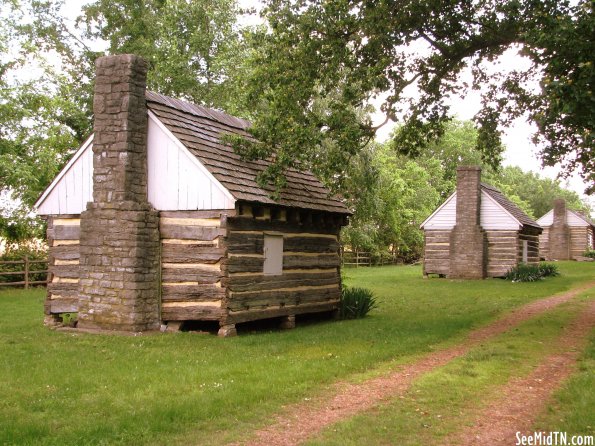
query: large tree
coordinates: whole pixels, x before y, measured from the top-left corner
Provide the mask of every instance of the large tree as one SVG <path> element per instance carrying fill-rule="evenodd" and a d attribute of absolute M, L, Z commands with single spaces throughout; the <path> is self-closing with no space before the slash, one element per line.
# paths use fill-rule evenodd
<path fill-rule="evenodd" d="M 595 185 L 592 129 L 595 123 L 592 87 L 594 70 L 592 60 L 595 17 L 591 0 L 543 0 L 475 0 L 453 1 L 423 0 L 268 0 L 264 13 L 269 29 L 254 38 L 261 51 L 255 52 L 247 97 L 255 113 L 253 132 L 259 143 L 237 142 L 238 150 L 249 157 L 273 157 L 276 163 L 262 178 L 282 184 L 281 172 L 286 167 L 299 164 L 317 165 L 319 148 L 335 144 L 349 159 L 373 138 L 377 127 L 356 111 L 376 97 L 382 99 L 381 109 L 387 120 L 403 122 L 392 141 L 393 149 L 409 155 L 418 155 L 423 147 L 441 136 L 449 119 L 448 99 L 465 93 L 470 88 L 481 89 L 483 97 L 482 108 L 474 118 L 479 132 L 477 146 L 487 163 L 496 164 L 501 154 L 500 131 L 514 119 L 524 115 L 538 126 L 537 138 L 542 144 L 542 161 L 549 166 L 560 162 L 567 174 L 579 170 L 593 193 Z M 529 69 L 494 72 L 491 64 L 509 48 L 517 48 L 529 62 Z M 460 79 L 466 68 L 471 70 L 473 80 L 469 86 Z M 325 108 L 316 107 L 323 101 Z"/>

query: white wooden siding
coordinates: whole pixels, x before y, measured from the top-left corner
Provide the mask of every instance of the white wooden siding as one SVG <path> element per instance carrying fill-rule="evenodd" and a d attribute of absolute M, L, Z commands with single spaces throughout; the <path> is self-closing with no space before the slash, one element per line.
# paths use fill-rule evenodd
<path fill-rule="evenodd" d="M 456 219 L 456 191 L 427 219 L 422 223 L 421 228 L 427 230 L 448 230 L 454 227 Z"/>
<path fill-rule="evenodd" d="M 148 201 L 158 210 L 192 210 L 231 209 L 235 208 L 235 201 L 231 195 L 186 148 L 180 141 L 165 128 L 153 114 L 149 112 L 148 137 Z"/>
<path fill-rule="evenodd" d="M 234 209 L 235 200 L 228 190 L 216 180 L 213 176 L 187 148 L 165 128 L 153 114 L 149 112 L 148 135 L 148 201 L 158 210 L 191 210 Z M 86 209 L 87 202 L 92 201 L 93 187 L 93 167 L 92 136 L 81 147 L 40 198 L 35 205 L 38 215 L 49 215 L 79 214 Z"/>
<path fill-rule="evenodd" d="M 520 223 L 516 219 L 485 192 L 482 190 L 480 213 L 480 224 L 484 229 L 499 230 L 516 230 L 521 227 Z M 448 230 L 454 228 L 456 221 L 456 191 L 444 204 L 420 226 L 426 230 Z"/>
<path fill-rule="evenodd" d="M 567 222 L 568 226 L 575 227 L 585 227 L 590 225 L 579 216 L 572 211 L 567 209 Z M 538 224 L 543 227 L 550 227 L 553 223 L 553 209 L 552 209 L 538 220 L 537 221 Z"/>
<path fill-rule="evenodd" d="M 517 230 L 523 225 L 491 197 L 486 192 L 482 191 L 481 199 L 480 222 L 483 229 L 490 230 Z"/>
<path fill-rule="evenodd" d="M 93 188 L 92 179 L 93 160 L 92 145 L 92 135 L 81 147 L 50 185 L 38 200 L 35 205 L 38 214 L 43 215 L 56 215 L 79 214 L 86 209 L 87 202 L 92 201 Z"/>

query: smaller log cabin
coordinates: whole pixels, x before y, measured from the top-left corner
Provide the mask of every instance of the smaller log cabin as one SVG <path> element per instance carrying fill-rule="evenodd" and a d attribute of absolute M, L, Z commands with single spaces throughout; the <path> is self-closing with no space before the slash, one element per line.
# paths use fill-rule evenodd
<path fill-rule="evenodd" d="M 480 279 L 488 277 L 503 277 L 512 268 L 521 263 L 539 263 L 539 236 L 542 230 L 540 226 L 511 202 L 496 188 L 481 182 L 481 168 L 474 166 L 457 168 L 457 190 L 439 208 L 421 224 L 425 236 L 423 270 L 424 275 L 437 274 L 442 277 L 472 279 Z"/>
<path fill-rule="evenodd" d="M 543 232 L 540 236 L 540 254 L 543 259 L 548 260 L 563 260 L 580 259 L 588 249 L 594 249 L 595 224 L 586 216 L 578 212 L 567 209 L 565 200 L 561 199 L 555 199 L 553 208 L 539 219 L 536 222 L 543 227 Z"/>
<path fill-rule="evenodd" d="M 332 196 L 312 173 L 291 169 L 286 172 L 287 183 L 277 200 L 271 199 L 273 189 L 260 186 L 255 178 L 268 164 L 263 161 L 245 161 L 222 139 L 222 135 L 233 134 L 250 138 L 247 121 L 216 111 L 145 90 L 146 62 L 133 54 L 98 58 L 94 96 L 94 132 L 36 202 L 38 213 L 47 217 L 50 279 L 45 306 L 46 324 L 59 323 L 62 313 L 78 312 L 78 329 L 137 331 L 178 328 L 186 321 L 218 321 L 220 336 L 235 335 L 237 323 L 277 317 L 284 328 L 292 328 L 297 314 L 336 311 L 341 293 L 339 245 L 339 231 L 347 222 L 348 210 L 340 199 Z"/>

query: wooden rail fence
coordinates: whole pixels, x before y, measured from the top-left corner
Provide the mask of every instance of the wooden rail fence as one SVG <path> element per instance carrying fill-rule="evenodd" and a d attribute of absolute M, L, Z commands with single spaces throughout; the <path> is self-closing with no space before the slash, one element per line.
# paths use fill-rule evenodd
<path fill-rule="evenodd" d="M 364 266 L 368 267 L 373 266 L 395 264 L 399 262 L 395 255 L 380 255 L 374 256 L 371 252 L 353 251 L 343 251 L 341 254 L 341 259 L 342 265 L 359 267 Z"/>
<path fill-rule="evenodd" d="M 25 257 L 21 260 L 9 261 L 0 261 L 0 286 L 22 286 L 26 289 L 33 285 L 47 285 L 48 267 L 47 269 L 48 260 L 31 260 L 27 257 Z M 3 281 L 6 276 L 14 277 L 15 276 L 21 276 L 22 280 L 12 281 Z M 35 280 L 40 278 L 34 275 L 45 275 L 45 280 Z M 11 270 L 17 267 L 22 264 L 22 270 L 18 271 Z M 45 269 L 39 269 L 37 265 L 45 264 Z"/>

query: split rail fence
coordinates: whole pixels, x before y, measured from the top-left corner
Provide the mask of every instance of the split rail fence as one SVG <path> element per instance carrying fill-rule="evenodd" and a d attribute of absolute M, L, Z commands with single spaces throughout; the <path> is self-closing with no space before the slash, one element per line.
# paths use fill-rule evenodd
<path fill-rule="evenodd" d="M 28 288 L 35 285 L 47 285 L 48 269 L 48 260 L 31 260 L 25 256 L 22 260 L 6 261 L 0 261 L 0 287 L 5 286 L 11 286 Z M 39 265 L 45 265 L 45 268 L 38 266 Z M 18 280 L 9 280 L 15 278 Z"/>
<path fill-rule="evenodd" d="M 374 256 L 371 252 L 351 251 L 343 251 L 341 254 L 342 265 L 347 266 L 362 267 L 379 266 L 399 263 L 399 259 L 394 255 L 386 254 Z"/>

